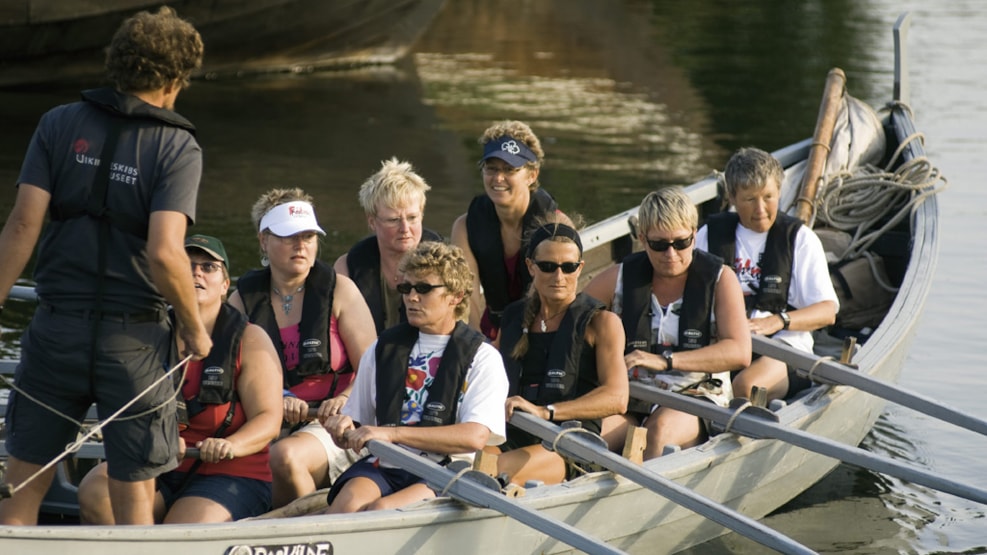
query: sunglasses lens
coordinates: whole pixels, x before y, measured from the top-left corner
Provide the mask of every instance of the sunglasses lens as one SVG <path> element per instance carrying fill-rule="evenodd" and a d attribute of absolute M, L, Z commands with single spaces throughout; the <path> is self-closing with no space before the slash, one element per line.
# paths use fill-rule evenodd
<path fill-rule="evenodd" d="M 669 247 L 673 247 L 675 250 L 680 251 L 689 247 L 693 243 L 694 235 L 686 238 L 678 239 L 672 241 L 658 240 L 647 240 L 649 247 L 656 252 L 665 252 Z"/>
<path fill-rule="evenodd" d="M 578 270 L 581 264 L 580 262 L 570 262 L 558 263 L 547 261 L 534 261 L 539 270 L 545 273 L 554 273 L 557 269 L 561 268 L 563 273 L 570 274 Z"/>
<path fill-rule="evenodd" d="M 425 295 L 429 293 L 433 290 L 445 286 L 442 284 L 432 284 L 423 282 L 421 283 L 412 284 L 408 282 L 402 282 L 397 285 L 396 288 L 398 292 L 404 295 L 410 294 L 412 290 L 416 291 L 419 295 Z"/>

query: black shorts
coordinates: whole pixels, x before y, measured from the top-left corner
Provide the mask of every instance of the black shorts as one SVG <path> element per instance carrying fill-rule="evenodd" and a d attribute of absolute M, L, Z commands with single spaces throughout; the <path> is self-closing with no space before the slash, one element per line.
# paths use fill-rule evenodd
<path fill-rule="evenodd" d="M 39 308 L 23 336 L 21 361 L 16 372 L 16 384 L 38 402 L 16 392 L 11 393 L 6 416 L 8 435 L 5 446 L 11 455 L 30 464 L 46 464 L 78 438 L 79 425 L 55 414 L 54 409 L 80 422 L 92 404 L 96 402 L 99 420 L 104 420 L 142 392 L 168 369 L 172 341 L 170 326 L 166 319 L 155 322 L 100 321 L 94 370 L 90 371 L 93 320 L 62 314 Z M 174 381 L 166 379 L 142 396 L 126 411 L 102 429 L 110 477 L 121 481 L 134 482 L 153 478 L 177 467 L 178 435 L 174 398 Z"/>
<path fill-rule="evenodd" d="M 381 491 L 382 498 L 416 484 L 425 483 L 423 479 L 412 473 L 400 468 L 385 467 L 378 464 L 379 460 L 374 457 L 365 457 L 352 465 L 340 476 L 332 486 L 327 496 L 327 501 L 330 505 L 348 481 L 354 478 L 361 477 L 367 478 L 373 481 Z M 374 462 L 370 462 L 372 458 Z"/>

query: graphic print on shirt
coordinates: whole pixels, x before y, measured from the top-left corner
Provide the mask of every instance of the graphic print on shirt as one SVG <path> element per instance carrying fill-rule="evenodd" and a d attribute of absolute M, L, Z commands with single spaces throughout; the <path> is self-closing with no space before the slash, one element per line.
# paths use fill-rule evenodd
<path fill-rule="evenodd" d="M 414 354 L 410 357 L 406 380 L 406 392 L 400 418 L 402 424 L 407 425 L 417 424 L 421 420 L 421 416 L 427 397 L 427 389 L 435 379 L 441 359 L 441 355 L 435 355 L 434 352 Z"/>

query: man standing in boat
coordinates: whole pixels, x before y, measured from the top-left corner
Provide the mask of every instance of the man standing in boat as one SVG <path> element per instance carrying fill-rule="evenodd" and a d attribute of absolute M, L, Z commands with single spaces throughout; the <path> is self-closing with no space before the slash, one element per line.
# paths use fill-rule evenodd
<path fill-rule="evenodd" d="M 804 352 L 813 353 L 812 331 L 834 323 L 839 304 L 830 276 L 823 246 L 813 231 L 795 218 L 779 212 L 780 188 L 785 174 L 780 162 L 768 152 L 755 148 L 741 148 L 727 162 L 724 174 L 727 196 L 736 211 L 712 215 L 696 235 L 696 247 L 721 257 L 733 268 L 739 279 L 744 295 L 751 333 L 772 336 Z M 808 381 L 791 372 L 783 361 L 761 356 L 733 378 L 733 389 L 737 397 L 749 397 L 753 386 L 766 387 L 768 400 L 785 398 L 808 386 Z"/>
<path fill-rule="evenodd" d="M 19 178 L 16 202 L 0 236 L 0 299 L 4 298 L 29 261 L 49 210 L 51 220 L 40 243 L 34 275 L 40 304 L 22 340 L 22 356 L 7 413 L 8 484 L 16 489 L 11 498 L 0 501 L 0 524 L 36 524 L 39 506 L 51 482 L 54 468 L 26 482 L 75 438 L 88 408 L 94 401 L 103 420 L 132 400 L 138 401 L 103 429 L 114 517 L 117 523 L 153 524 L 154 478 L 177 466 L 178 441 L 172 380 L 152 386 L 170 366 L 172 327 L 165 315 L 168 303 L 174 307 L 176 332 L 186 346 L 183 354 L 202 359 L 211 350 L 211 340 L 199 316 L 184 240 L 188 224 L 193 221 L 203 159 L 191 122 L 174 112 L 175 100 L 203 59 L 203 43 L 197 30 L 166 7 L 155 13 L 141 12 L 125 21 L 114 35 L 106 56 L 107 75 L 114 87 L 83 91 L 83 101 L 57 107 L 43 116 L 31 141 Z"/>

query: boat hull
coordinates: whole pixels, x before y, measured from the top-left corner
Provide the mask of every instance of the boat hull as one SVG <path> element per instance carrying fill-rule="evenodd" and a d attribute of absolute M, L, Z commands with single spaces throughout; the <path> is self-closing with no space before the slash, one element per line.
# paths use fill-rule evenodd
<path fill-rule="evenodd" d="M 180 16 L 194 23 L 202 35 L 205 46 L 204 68 L 197 76 L 215 76 L 272 71 L 301 71 L 319 68 L 391 63 L 403 57 L 444 5 L 445 0 L 221 0 L 215 1 L 181 0 L 169 3 Z M 106 0 L 99 2 L 67 2 L 60 0 L 29 0 L 25 2 L 0 4 L 0 86 L 97 77 L 101 74 L 105 47 L 119 25 L 125 18 L 142 9 L 154 9 L 161 3 L 144 0 Z"/>

